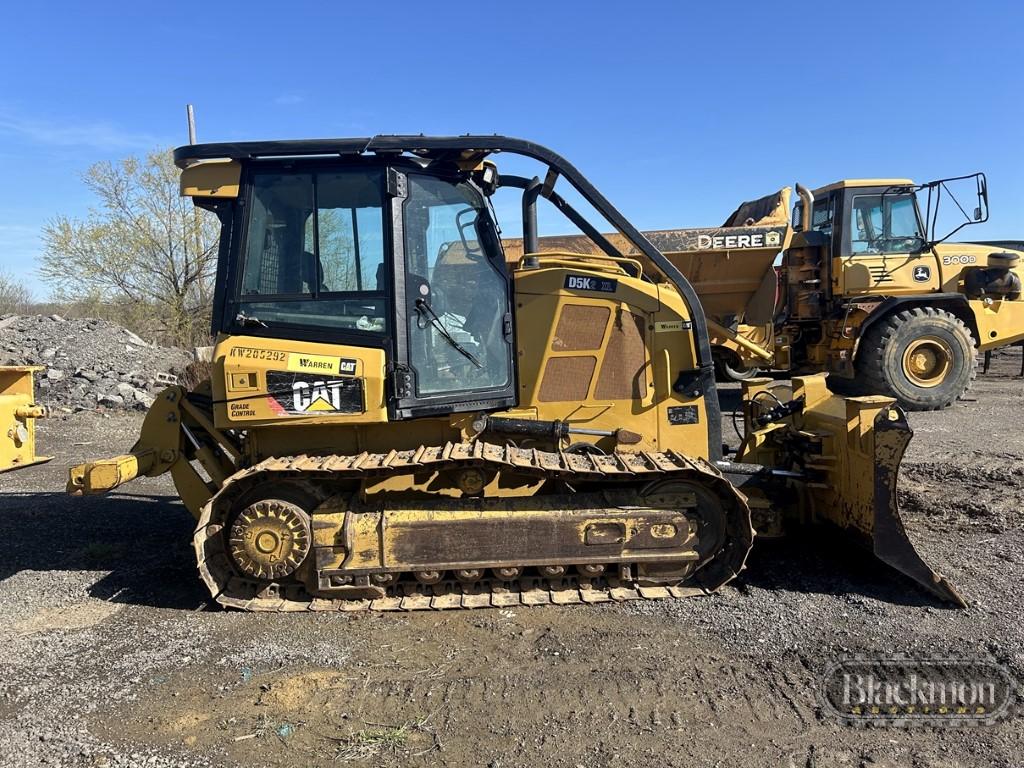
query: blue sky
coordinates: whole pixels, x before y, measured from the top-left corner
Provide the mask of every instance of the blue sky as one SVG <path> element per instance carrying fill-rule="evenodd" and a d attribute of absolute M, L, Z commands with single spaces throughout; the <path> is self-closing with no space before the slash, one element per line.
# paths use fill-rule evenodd
<path fill-rule="evenodd" d="M 18 3 L 5 8 L 0 84 L 0 267 L 28 280 L 41 298 L 47 289 L 33 277 L 41 227 L 56 212 L 83 216 L 91 202 L 79 179 L 88 164 L 185 142 L 184 104 L 195 103 L 200 141 L 401 133 L 502 133 L 534 139 L 568 156 L 638 227 L 652 228 L 719 224 L 738 203 L 798 180 L 814 186 L 847 176 L 907 176 L 921 180 L 985 170 L 990 178 L 991 221 L 968 231 L 972 239 L 1024 238 L 1024 156 L 1019 145 L 1024 98 L 1024 59 L 1020 47 L 1024 5 L 1010 2 L 702 3 L 668 2 L 363 3 L 178 2 L 172 3 Z"/>

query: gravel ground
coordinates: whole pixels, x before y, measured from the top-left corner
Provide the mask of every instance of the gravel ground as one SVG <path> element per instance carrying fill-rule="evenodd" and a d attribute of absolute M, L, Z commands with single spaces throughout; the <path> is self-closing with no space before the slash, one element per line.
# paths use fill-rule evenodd
<path fill-rule="evenodd" d="M 843 728 L 823 713 L 816 694 L 824 668 L 842 655 L 908 653 L 994 658 L 1024 680 L 1024 524 L 1024 439 L 1017 419 L 1024 413 L 1024 382 L 1016 377 L 1020 351 L 997 356 L 991 373 L 978 379 L 973 399 L 942 413 L 912 414 L 915 436 L 901 472 L 901 500 L 910 534 L 926 559 L 948 575 L 971 604 L 967 610 L 949 609 L 845 543 L 801 537 L 758 544 L 742 577 L 714 597 L 601 606 L 377 615 L 250 615 L 209 609 L 188 546 L 192 523 L 165 479 L 141 481 L 108 498 L 70 499 L 61 494 L 67 464 L 129 447 L 138 429 L 139 415 L 72 414 L 41 424 L 40 446 L 58 455 L 53 463 L 2 476 L 0 555 L 0 766 L 223 766 L 364 765 L 527 766 L 734 765 L 799 766 L 1024 766 L 1024 734 L 1017 719 L 972 729 Z"/>

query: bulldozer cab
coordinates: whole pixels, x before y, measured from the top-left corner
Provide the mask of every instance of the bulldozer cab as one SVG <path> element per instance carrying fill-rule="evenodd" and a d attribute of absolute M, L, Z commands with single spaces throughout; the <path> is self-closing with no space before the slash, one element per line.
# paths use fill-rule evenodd
<path fill-rule="evenodd" d="M 697 364 L 685 377 L 711 402 L 715 401 L 713 373 L 704 316 L 692 286 L 673 264 L 626 220 L 564 159 L 532 143 L 500 137 L 378 137 L 370 139 L 192 145 L 176 149 L 175 157 L 182 170 L 182 192 L 221 217 L 223 231 L 212 330 L 222 338 L 251 337 L 325 343 L 380 351 L 388 376 L 381 384 L 385 402 L 378 421 L 496 410 L 517 405 L 513 271 L 509 269 L 488 198 L 501 186 L 523 190 L 524 242 L 537 243 L 535 203 L 546 197 L 617 264 L 627 263 L 621 250 L 554 191 L 556 180 L 565 179 L 615 230 L 630 252 L 645 254 L 646 278 L 672 285 L 688 308 Z M 540 162 L 544 179 L 500 175 L 487 157 L 495 152 L 516 153 Z M 362 405 L 378 396 L 345 383 L 324 400 L 335 411 L 371 411 Z M 709 455 L 721 454 L 717 415 L 709 424 Z M 309 380 L 309 401 L 285 410 L 306 412 L 316 403 L 316 381 Z M 324 361 L 323 374 L 345 374 L 334 362 Z M 317 374 L 316 360 L 297 374 Z M 354 370 L 361 361 L 341 359 Z M 233 412 L 245 415 L 244 401 Z"/>
<path fill-rule="evenodd" d="M 217 333 L 302 339 L 385 349 L 402 385 L 397 391 L 396 408 L 407 415 L 471 401 L 497 407 L 510 404 L 514 395 L 510 287 L 494 225 L 482 190 L 468 177 L 426 170 L 416 164 L 381 158 L 376 160 L 260 161 L 248 165 L 243 182 L 243 203 L 232 214 L 241 235 L 217 290 L 224 298 L 214 329 Z"/>

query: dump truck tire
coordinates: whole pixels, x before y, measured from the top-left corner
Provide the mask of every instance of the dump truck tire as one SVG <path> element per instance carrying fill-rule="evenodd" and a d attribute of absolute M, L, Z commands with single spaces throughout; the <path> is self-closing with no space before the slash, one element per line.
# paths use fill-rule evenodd
<path fill-rule="evenodd" d="M 741 382 L 757 376 L 761 374 L 761 369 L 754 367 L 746 367 L 736 358 L 729 353 L 714 356 L 714 360 L 716 377 L 719 381 L 726 382 Z"/>
<path fill-rule="evenodd" d="M 975 378 L 977 364 L 975 343 L 969 329 L 959 318 L 946 311 L 930 307 L 914 307 L 886 317 L 871 328 L 861 342 L 857 358 L 858 389 L 865 394 L 885 394 L 896 398 L 899 404 L 907 410 L 922 411 L 946 408 L 966 392 Z"/>

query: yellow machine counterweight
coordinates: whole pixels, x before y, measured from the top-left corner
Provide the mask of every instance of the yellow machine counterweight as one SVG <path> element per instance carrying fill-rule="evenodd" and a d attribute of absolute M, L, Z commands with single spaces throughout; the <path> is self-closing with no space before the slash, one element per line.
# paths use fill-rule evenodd
<path fill-rule="evenodd" d="M 828 392 L 822 375 L 798 379 L 786 399 L 760 379 L 748 382 L 743 399 L 744 444 L 725 456 L 708 329 L 697 294 L 682 273 L 562 157 L 533 143 L 500 136 L 374 138 L 191 145 L 176 150 L 184 192 L 224 224 L 214 314 L 213 374 L 194 391 L 172 386 L 156 400 L 130 453 L 72 468 L 68 491 L 79 494 L 106 492 L 140 475 L 171 474 L 184 504 L 197 519 L 194 545 L 201 577 L 221 605 L 248 610 L 408 610 L 678 597 L 715 591 L 742 571 L 757 531 L 776 535 L 788 524 L 824 522 L 852 532 L 883 560 L 946 600 L 962 603 L 955 591 L 919 558 L 901 525 L 894 492 L 898 467 L 910 432 L 902 413 L 887 397 L 841 399 Z M 600 253 L 537 252 L 536 203 L 543 196 L 597 243 Z M 525 255 L 509 263 L 489 199 L 498 188 L 522 189 Z M 554 189 L 562 178 L 644 257 L 626 257 Z M 500 175 L 491 158 L 500 152 L 522 155 L 542 165 L 537 178 Z"/>

